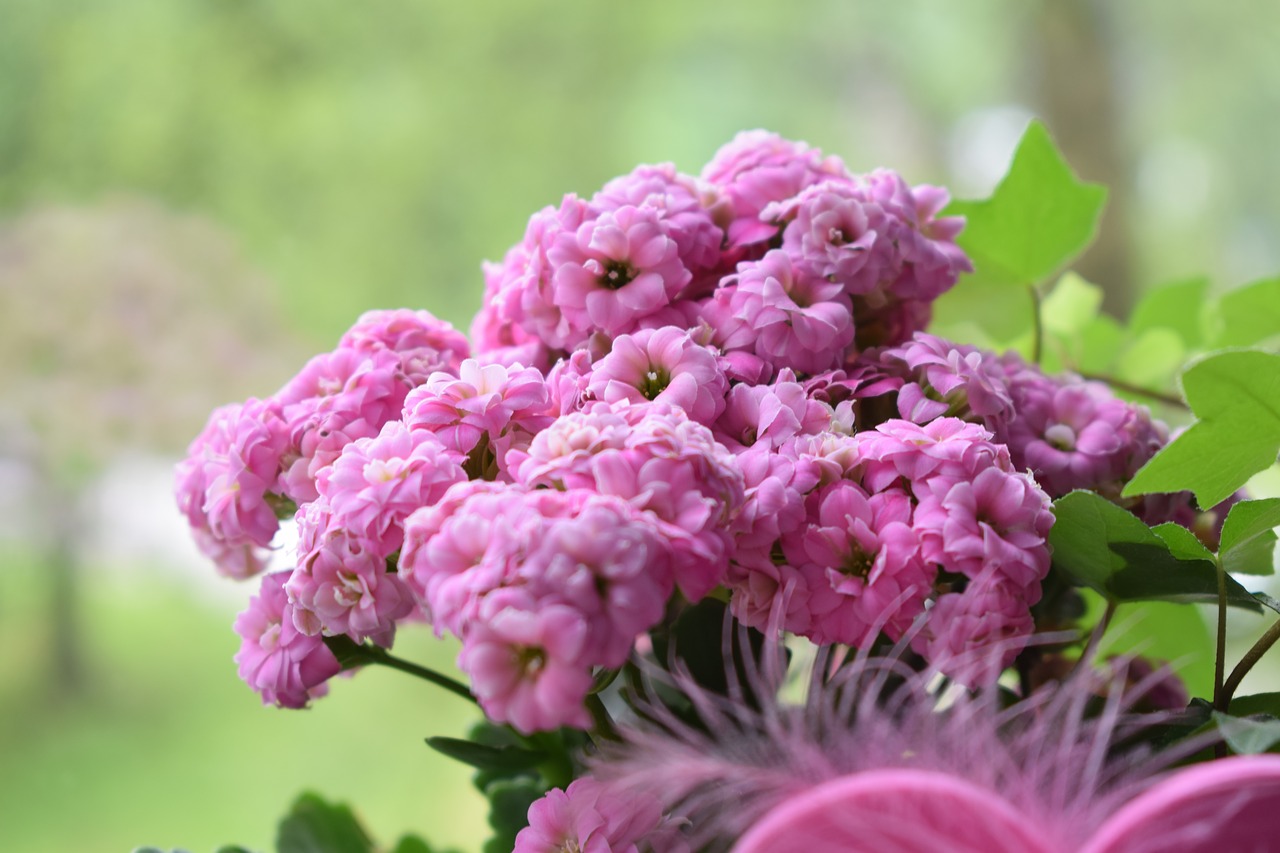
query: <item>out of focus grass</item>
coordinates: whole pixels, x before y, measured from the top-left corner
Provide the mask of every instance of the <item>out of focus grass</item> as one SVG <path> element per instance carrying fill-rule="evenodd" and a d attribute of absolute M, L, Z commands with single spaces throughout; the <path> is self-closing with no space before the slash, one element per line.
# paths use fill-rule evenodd
<path fill-rule="evenodd" d="M 89 677 L 83 695 L 64 699 L 52 693 L 45 673 L 49 635 L 40 565 L 14 554 L 0 559 L 0 847 L 4 851 L 125 851 L 142 844 L 199 851 L 234 841 L 259 851 L 273 849 L 275 821 L 304 788 L 353 804 L 375 838 L 390 845 L 404 831 L 415 831 L 440 844 L 475 850 L 485 825 L 482 799 L 470 787 L 468 770 L 432 754 L 421 738 L 434 734 L 462 735 L 475 715 L 463 701 L 394 671 L 367 671 L 335 684 L 329 696 L 302 712 L 264 708 L 236 676 L 231 658 L 238 642 L 230 627 L 237 606 L 225 599 L 202 602 L 194 587 L 158 572 L 124 577 L 87 572 L 81 586 Z M 450 671 L 454 649 L 434 639 L 426 628 L 410 628 L 396 645 L 402 655 Z"/>

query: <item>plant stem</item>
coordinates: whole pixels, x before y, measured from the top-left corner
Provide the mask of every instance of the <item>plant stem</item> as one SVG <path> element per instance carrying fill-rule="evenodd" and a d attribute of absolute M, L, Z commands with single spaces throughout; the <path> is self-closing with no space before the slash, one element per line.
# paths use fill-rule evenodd
<path fill-rule="evenodd" d="M 1220 703 L 1215 702 L 1215 708 L 1222 713 L 1227 713 L 1232 698 L 1236 690 L 1245 676 L 1252 668 L 1280 639 L 1280 619 L 1272 625 L 1241 659 L 1225 682 L 1221 690 Z"/>
<path fill-rule="evenodd" d="M 1227 601 L 1226 590 L 1226 571 L 1220 559 L 1215 559 L 1218 591 L 1218 616 L 1216 636 L 1216 643 L 1214 689 L 1214 707 L 1225 714 L 1225 707 L 1222 703 L 1225 670 Z"/>
<path fill-rule="evenodd" d="M 370 644 L 357 644 L 345 636 L 323 638 L 325 643 L 335 655 L 345 669 L 363 665 L 382 665 L 415 676 L 445 689 L 475 704 L 479 704 L 466 685 L 454 679 L 423 666 L 394 656 L 377 646 Z"/>
<path fill-rule="evenodd" d="M 1189 406 L 1180 398 L 1174 395 L 1159 391 L 1142 387 L 1117 378 L 1102 374 L 1081 373 L 1081 377 L 1087 380 L 1103 382 L 1117 389 L 1136 395 L 1145 397 L 1185 411 L 1190 411 Z"/>

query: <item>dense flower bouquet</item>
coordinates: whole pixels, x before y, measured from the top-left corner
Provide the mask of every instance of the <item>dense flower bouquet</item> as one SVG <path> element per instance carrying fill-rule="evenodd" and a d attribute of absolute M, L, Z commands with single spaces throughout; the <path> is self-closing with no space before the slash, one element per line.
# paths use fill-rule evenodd
<path fill-rule="evenodd" d="M 274 395 L 217 410 L 178 468 L 177 497 L 199 545 L 224 575 L 243 579 L 264 573 L 281 520 L 296 522 L 300 546 L 286 569 L 262 574 L 259 592 L 236 622 L 239 674 L 268 703 L 298 708 L 323 695 L 334 675 L 365 665 L 393 665 L 478 702 L 486 719 L 469 740 L 430 738 L 434 747 L 477 768 L 476 786 L 493 804 L 493 850 L 1198 850 L 1258 843 L 1280 798 L 1280 758 L 1235 756 L 1280 742 L 1277 695 L 1234 698 L 1241 677 L 1276 638 L 1271 630 L 1228 678 L 1220 638 L 1214 697 L 1192 701 L 1170 666 L 1135 655 L 1101 653 L 1116 606 L 1133 601 L 1213 602 L 1261 610 L 1275 602 L 1247 592 L 1228 573 L 1270 572 L 1280 500 L 1243 501 L 1243 481 L 1276 461 L 1280 356 L 1235 349 L 1197 362 L 1182 381 L 1199 421 L 1178 437 L 1132 397 L 1143 391 L 1118 375 L 1113 386 L 1083 376 L 1144 335 L 1176 343 L 1178 357 L 1246 341 L 1240 299 L 1280 303 L 1280 283 L 1266 281 L 1212 307 L 1211 333 L 1174 308 L 1186 294 L 1155 293 L 1128 329 L 1080 308 L 1097 291 L 1070 275 L 1046 286 L 1093 234 L 1104 192 L 1073 179 L 1041 127 L 1034 124 L 991 200 L 948 206 L 947 193 L 883 171 L 853 175 L 838 159 L 762 131 L 739 134 L 694 178 L 668 165 L 638 167 L 586 199 L 572 195 L 532 216 L 523 240 L 485 271 L 485 300 L 467 338 L 424 310 L 371 311 Z M 977 267 L 976 281 L 1035 294 L 1038 314 L 1022 349 L 1001 354 L 928 334 L 934 302 Z M 398 628 L 413 621 L 459 638 L 466 685 L 389 654 Z M 306 799 L 289 821 L 350 822 L 349 812 Z M 410 837 L 397 850 L 430 849 Z"/>

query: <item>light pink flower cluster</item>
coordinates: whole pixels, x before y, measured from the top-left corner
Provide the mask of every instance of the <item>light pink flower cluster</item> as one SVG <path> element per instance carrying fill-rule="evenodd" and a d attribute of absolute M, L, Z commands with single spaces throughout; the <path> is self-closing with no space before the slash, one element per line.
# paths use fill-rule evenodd
<path fill-rule="evenodd" d="M 234 628 L 243 641 L 235 657 L 240 677 L 261 695 L 264 703 L 293 708 L 305 707 L 310 699 L 323 695 L 327 690 L 326 682 L 341 670 L 340 664 L 319 636 L 310 636 L 298 630 L 294 624 L 284 586 L 288 572 L 277 572 L 262 576 L 259 594 L 251 599 L 248 608 L 237 617 Z"/>
<path fill-rule="evenodd" d="M 583 704 L 596 667 L 617 668 L 625 661 L 637 636 L 658 622 L 673 588 L 670 544 L 654 519 L 623 500 L 584 489 L 549 491 L 477 482 L 456 486 L 436 505 L 424 505 L 406 521 L 406 542 L 399 561 L 400 574 L 421 598 L 438 632 L 449 630 L 464 641 L 458 665 L 471 676 L 472 689 L 491 719 L 506 722 L 525 733 L 566 725 L 588 726 L 591 720 Z"/>
<path fill-rule="evenodd" d="M 856 646 L 906 638 L 931 663 L 985 659 L 998 672 L 1034 629 L 1034 612 L 1048 568 L 1049 497 L 1080 487 L 1117 497 L 1120 486 L 1167 438 L 1146 411 L 1074 376 L 1050 378 L 1013 356 L 1002 357 L 924 334 L 932 304 L 970 264 L 954 243 L 963 221 L 940 216 L 947 194 L 881 170 L 860 176 L 803 144 L 752 131 L 725 145 L 696 179 L 668 165 L 640 166 L 586 198 L 571 195 L 532 216 L 522 241 L 485 270 L 485 301 L 472 327 L 475 352 L 454 328 L 422 311 L 372 311 L 274 396 L 217 410 L 178 470 L 179 503 L 202 546 L 226 574 L 243 577 L 261 570 L 281 518 L 296 517 L 301 543 L 293 570 L 273 587 L 271 611 L 309 650 L 329 636 L 390 646 L 398 623 L 417 616 L 463 641 L 459 663 L 488 714 L 525 732 L 588 723 L 588 692 L 600 669 L 621 667 L 639 639 L 671 612 L 721 589 L 738 618 L 750 626 Z M 252 674 L 267 701 L 304 702 L 310 688 L 279 688 Z"/>
<path fill-rule="evenodd" d="M 581 777 L 563 789 L 553 789 L 532 805 L 528 812 L 529 825 L 517 835 L 513 853 L 559 853 L 570 850 L 618 853 L 637 853 L 641 850 L 659 850 L 670 853 L 688 849 L 679 839 L 676 826 L 663 815 L 661 802 L 655 795 L 638 792 L 621 792 L 602 785 L 592 777 Z"/>

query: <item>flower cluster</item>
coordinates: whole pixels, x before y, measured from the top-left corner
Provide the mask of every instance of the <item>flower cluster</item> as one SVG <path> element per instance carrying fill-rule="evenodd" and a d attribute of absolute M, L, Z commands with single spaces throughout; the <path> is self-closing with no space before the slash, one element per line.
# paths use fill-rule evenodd
<path fill-rule="evenodd" d="M 1031 636 L 1049 562 L 1050 498 L 1080 487 L 1118 498 L 1120 486 L 1168 437 L 1146 412 L 1075 376 L 1049 377 L 1014 356 L 998 356 L 924 334 L 933 302 L 971 268 L 955 241 L 963 220 L 940 215 L 947 194 L 882 170 L 859 176 L 817 150 L 762 131 L 734 138 L 695 178 L 666 165 L 640 167 L 585 199 L 572 195 L 532 216 L 522 241 L 485 270 L 485 301 L 472 326 L 472 341 L 424 311 L 372 311 L 272 397 L 218 409 L 178 469 L 178 499 L 199 543 L 223 573 L 242 578 L 262 572 L 280 519 L 295 518 L 300 542 L 291 570 L 269 575 L 240 622 L 242 675 L 269 703 L 304 705 L 338 669 L 329 638 L 389 647 L 401 622 L 421 618 L 462 641 L 459 664 L 487 715 L 524 733 L 590 724 L 591 690 L 599 675 L 624 665 L 640 640 L 680 609 L 714 594 L 747 626 L 857 647 L 907 638 L 915 652 L 956 679 L 974 683 L 992 680 Z"/>

